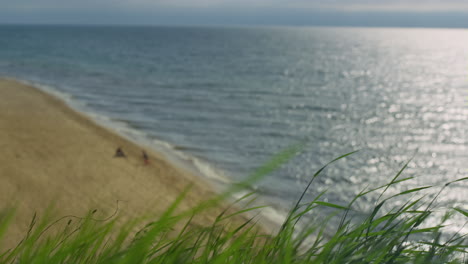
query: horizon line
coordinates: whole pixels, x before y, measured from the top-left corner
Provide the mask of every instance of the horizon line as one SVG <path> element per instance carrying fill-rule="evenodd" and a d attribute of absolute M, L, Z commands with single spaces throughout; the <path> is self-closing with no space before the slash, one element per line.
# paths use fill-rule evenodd
<path fill-rule="evenodd" d="M 159 23 L 150 24 L 150 23 L 76 23 L 38 23 L 16 22 L 12 23 L 8 22 L 0 22 L 0 26 L 46 26 L 69 27 L 146 27 L 191 28 L 370 28 L 403 29 L 444 29 L 463 30 L 467 30 L 468 26 L 424 26 L 420 25 L 416 26 L 412 25 L 405 26 L 377 25 L 345 25 L 317 24 L 302 24 L 298 25 L 294 24 L 217 24 L 199 23 L 195 24 Z"/>

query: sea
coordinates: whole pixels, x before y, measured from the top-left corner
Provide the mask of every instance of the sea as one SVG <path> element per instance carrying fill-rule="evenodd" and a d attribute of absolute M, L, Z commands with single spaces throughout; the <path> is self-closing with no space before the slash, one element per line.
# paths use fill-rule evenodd
<path fill-rule="evenodd" d="M 2 25 L 0 29 L 0 76 L 17 79 L 36 86 L 65 100 L 71 107 L 88 115 L 97 122 L 146 147 L 158 151 L 173 161 L 185 166 L 220 188 L 244 181 L 268 168 L 277 167 L 249 186 L 258 196 L 257 202 L 270 206 L 263 212 L 272 222 L 280 223 L 299 198 L 318 169 L 339 156 L 354 151 L 358 152 L 332 163 L 317 176 L 305 194 L 303 202 L 311 201 L 321 193 L 321 201 L 346 206 L 360 192 L 387 184 L 408 163 L 400 178 L 411 178 L 404 182 L 390 186 L 383 196 L 389 196 L 418 187 L 433 186 L 422 193 L 411 193 L 388 199 L 385 209 L 390 210 L 423 195 L 430 200 L 444 187 L 436 201 L 435 215 L 429 220 L 436 224 L 443 213 L 456 207 L 468 209 L 468 181 L 461 181 L 445 186 L 449 182 L 465 177 L 468 170 L 467 106 L 468 86 L 468 31 L 464 29 L 295 27 L 174 27 L 152 26 L 54 26 Z M 370 212 L 379 199 L 382 189 L 358 199 L 353 205 L 350 214 L 357 222 Z M 456 213 L 446 228 L 447 232 L 466 230 L 466 217 Z M 325 206 L 309 215 L 310 219 L 335 213 L 337 209 Z M 287 159 L 280 159 L 293 146 L 300 146 L 298 153 Z"/>

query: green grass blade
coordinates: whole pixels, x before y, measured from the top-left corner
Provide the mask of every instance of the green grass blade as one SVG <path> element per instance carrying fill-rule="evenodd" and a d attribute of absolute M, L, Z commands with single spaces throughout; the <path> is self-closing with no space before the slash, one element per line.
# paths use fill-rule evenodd
<path fill-rule="evenodd" d="M 465 211 L 460 208 L 454 208 L 454 210 L 460 213 L 466 217 L 468 217 L 468 211 Z"/>
<path fill-rule="evenodd" d="M 314 203 L 322 206 L 334 208 L 344 210 L 350 209 L 347 207 L 331 203 L 320 201 L 315 201 L 317 202 L 312 202 Z"/>

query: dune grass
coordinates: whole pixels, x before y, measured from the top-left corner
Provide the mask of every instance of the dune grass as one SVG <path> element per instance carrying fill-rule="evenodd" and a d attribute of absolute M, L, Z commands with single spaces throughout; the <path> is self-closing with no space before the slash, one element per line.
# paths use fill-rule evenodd
<path fill-rule="evenodd" d="M 316 172 L 278 231 L 267 235 L 255 222 L 255 215 L 242 223 L 228 224 L 233 216 L 242 213 L 253 213 L 261 209 L 257 207 L 240 209 L 235 213 L 222 212 L 213 223 L 203 226 L 194 225 L 192 219 L 239 189 L 239 185 L 189 211 L 176 213 L 178 206 L 185 197 L 186 191 L 156 219 L 137 219 L 128 221 L 124 224 L 117 224 L 118 216 L 102 221 L 93 217 L 93 211 L 84 217 L 64 217 L 54 221 L 48 216 L 33 218 L 23 240 L 15 247 L 0 253 L 0 263 L 133 263 L 265 263 L 269 264 L 276 263 L 468 263 L 467 234 L 457 233 L 449 237 L 443 234 L 443 227 L 454 214 L 461 214 L 468 219 L 468 212 L 460 208 L 449 209 L 437 225 L 428 226 L 426 221 L 437 207 L 437 198 L 446 186 L 468 180 L 464 178 L 448 183 L 435 192 L 435 197 L 426 201 L 421 191 L 436 187 L 427 186 L 411 189 L 386 197 L 386 192 L 392 185 L 403 184 L 412 177 L 401 178 L 407 163 L 389 183 L 374 189 L 362 191 L 345 206 L 321 201 L 322 193 L 310 202 L 302 202 L 314 180 L 330 163 Z M 374 192 L 380 192 L 375 206 L 363 221 L 356 222 L 349 216 L 353 205 L 358 199 Z M 247 184 L 269 173 L 296 153 L 298 148 L 291 148 L 279 154 L 253 174 Z M 307 223 L 304 217 L 321 207 L 332 208 L 335 212 L 328 217 L 338 217 L 340 225 L 330 228 L 325 221 Z M 14 210 L 5 210 L 0 216 L 0 242 L 9 239 L 3 236 L 14 216 Z M 384 210 L 387 200 L 405 195 L 413 197 L 400 207 Z M 248 205 L 255 195 L 250 193 L 238 200 Z M 302 228 L 298 228 L 299 222 L 307 224 Z M 333 161 L 346 157 L 349 153 L 338 158 Z"/>

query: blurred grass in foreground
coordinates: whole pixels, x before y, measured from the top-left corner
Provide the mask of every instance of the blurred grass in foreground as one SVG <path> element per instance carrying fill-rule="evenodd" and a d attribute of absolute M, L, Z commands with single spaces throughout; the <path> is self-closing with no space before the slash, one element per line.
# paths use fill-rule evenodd
<path fill-rule="evenodd" d="M 315 173 L 300 198 L 290 212 L 278 232 L 268 235 L 255 223 L 256 217 L 250 218 L 243 223 L 229 222 L 234 215 L 257 211 L 260 207 L 252 207 L 228 214 L 227 210 L 220 214 L 213 223 L 201 227 L 192 223 L 193 217 L 216 205 L 226 197 L 266 175 L 296 154 L 300 147 L 295 146 L 277 155 L 252 175 L 245 183 L 234 186 L 226 192 L 186 212 L 174 213 L 185 197 L 186 191 L 157 219 L 136 219 L 118 225 L 116 216 L 104 221 L 93 218 L 94 211 L 83 218 L 72 216 L 53 221 L 50 215 L 45 215 L 40 221 L 34 216 L 23 240 L 15 247 L 0 253 L 0 263 L 87 263 L 256 263 L 450 263 L 468 263 L 467 234 L 456 233 L 448 237 L 442 234 L 442 230 L 453 214 L 461 214 L 468 218 L 468 212 L 460 208 L 449 209 L 437 225 L 427 226 L 426 220 L 435 211 L 437 198 L 446 186 L 468 179 L 464 178 L 448 183 L 439 190 L 433 199 L 425 202 L 420 191 L 436 187 L 426 186 L 407 190 L 381 200 L 390 186 L 403 183 L 413 177 L 400 178 L 406 164 L 389 183 L 374 189 L 363 191 L 345 206 L 321 201 L 322 193 L 309 203 L 301 203 L 315 178 L 331 163 L 354 153 L 348 153 L 327 164 Z M 372 192 L 380 192 L 378 200 L 373 210 L 364 220 L 356 225 L 348 215 L 356 200 Z M 307 223 L 306 227 L 298 230 L 297 224 L 318 207 L 328 207 L 336 210 L 330 217 L 340 217 L 339 225 L 333 227 L 333 234 L 324 235 L 330 228 L 327 221 Z M 0 243 L 8 239 L 3 236 L 14 216 L 14 210 L 4 210 L 0 217 Z M 395 197 L 409 194 L 414 197 L 399 207 L 384 211 L 385 202 Z M 237 201 L 249 205 L 254 196 L 251 192 Z"/>

